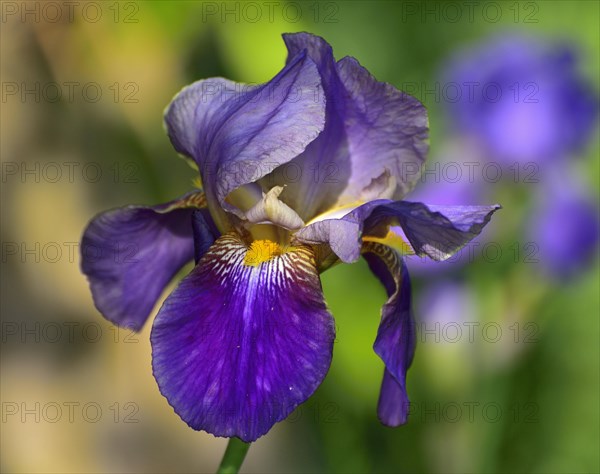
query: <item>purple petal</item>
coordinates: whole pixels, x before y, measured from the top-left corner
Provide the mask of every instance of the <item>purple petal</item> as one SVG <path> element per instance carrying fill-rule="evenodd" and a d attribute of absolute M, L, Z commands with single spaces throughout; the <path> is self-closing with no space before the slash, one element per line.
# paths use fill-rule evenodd
<path fill-rule="evenodd" d="M 450 257 L 480 233 L 485 225 L 489 222 L 493 213 L 501 207 L 499 205 L 489 206 L 427 206 L 421 203 L 405 201 L 400 201 L 380 206 L 369 216 L 369 220 L 365 225 L 365 234 L 371 233 L 379 224 L 397 221 L 417 255 L 422 256 L 426 255 L 435 260 L 444 260 Z"/>
<path fill-rule="evenodd" d="M 217 436 L 238 437 L 250 443 L 265 434 L 273 425 L 287 416 L 313 393 L 325 376 L 330 364 L 335 334 L 333 320 L 325 305 L 314 259 L 308 247 L 301 247 L 257 264 L 247 260 L 248 247 L 234 234 L 227 234 L 218 239 L 195 268 L 166 300 L 155 321 L 151 336 L 154 374 L 161 391 L 180 417 L 193 429 L 206 431 Z"/>
<path fill-rule="evenodd" d="M 381 389 L 378 407 L 378 414 L 381 422 L 389 426 L 397 426 L 403 424 L 407 421 L 409 404 L 406 388 L 406 373 L 412 362 L 416 344 L 416 330 L 411 305 L 411 286 L 407 268 L 399 255 L 391 249 L 380 244 L 368 243 L 365 247 L 365 257 L 371 269 L 380 279 L 386 288 L 389 298 L 382 310 L 382 317 L 374 347 L 375 351 L 384 362 L 386 367 Z"/>
<path fill-rule="evenodd" d="M 137 331 L 141 329 L 164 288 L 182 266 L 193 259 L 194 246 L 192 236 L 192 214 L 195 208 L 204 204 L 202 193 L 192 193 L 182 198 L 163 205 L 152 207 L 130 206 L 105 212 L 94 218 L 84 232 L 81 244 L 81 268 L 89 281 L 95 306 L 111 322 Z"/>
<path fill-rule="evenodd" d="M 381 386 L 378 404 L 378 416 L 381 422 L 386 426 L 395 427 L 405 424 L 407 421 L 410 408 L 410 402 L 404 385 L 399 383 L 390 372 L 389 370 L 385 369 Z"/>
<path fill-rule="evenodd" d="M 426 255 L 435 260 L 442 261 L 450 257 L 479 234 L 489 222 L 492 215 L 502 207 L 498 205 L 488 206 L 426 206 L 421 203 L 415 203 L 405 202 L 404 210 L 405 214 L 397 216 L 408 239 L 418 255 Z M 379 216 L 375 215 L 372 219 L 376 220 Z M 394 205 L 391 212 L 395 212 Z"/>
<path fill-rule="evenodd" d="M 207 209 L 199 209 L 194 212 L 192 218 L 192 225 L 194 241 L 194 260 L 197 263 L 213 244 L 216 239 L 220 236 L 219 232 Z"/>
<path fill-rule="evenodd" d="M 360 206 L 341 218 L 337 219 L 328 219 L 310 224 L 296 233 L 296 237 L 299 241 L 312 244 L 327 243 L 343 262 L 350 263 L 358 259 L 362 243 L 361 236 L 366 235 L 386 235 L 384 229 L 392 225 L 399 225 L 418 256 L 427 256 L 435 260 L 445 260 L 459 250 L 482 231 L 483 227 L 490 221 L 492 215 L 500 206 L 428 206 L 424 204 L 405 201 L 376 200 Z"/>
<path fill-rule="evenodd" d="M 378 82 L 355 58 L 347 57 L 338 62 L 338 71 L 346 92 L 350 94 L 349 103 L 354 107 L 347 107 L 344 119 L 350 142 L 350 148 L 353 170 L 348 187 L 340 200 L 350 202 L 360 199 L 360 192 L 371 182 L 387 169 L 396 180 L 396 190 L 389 198 L 400 199 L 414 187 L 420 175 L 420 169 L 428 152 L 428 125 L 426 109 L 418 100 L 386 83 Z"/>
<path fill-rule="evenodd" d="M 399 199 L 411 189 L 417 180 L 428 148 L 427 139 L 428 131 L 426 110 L 419 101 L 388 84 L 379 82 L 353 58 L 347 57 L 336 63 L 330 46 L 321 38 L 305 33 L 283 35 L 291 58 L 305 49 L 319 68 L 326 97 L 326 123 L 324 131 L 293 163 L 300 171 L 300 178 L 291 182 L 277 171 L 271 177 L 279 184 L 287 184 L 286 201 L 306 221 L 336 204 L 343 205 L 358 201 L 364 202 L 370 183 L 388 172 L 392 179 L 389 193 L 378 197 Z"/>
<path fill-rule="evenodd" d="M 363 229 L 363 224 L 365 220 L 376 207 L 385 203 L 392 202 L 387 200 L 372 201 L 358 207 L 340 218 L 326 219 L 311 223 L 297 232 L 294 236 L 301 242 L 311 244 L 327 243 L 335 254 L 345 263 L 351 263 L 359 259 L 362 242 L 361 238 Z"/>
<path fill-rule="evenodd" d="M 269 83 L 252 87 L 218 78 L 199 81 L 183 89 L 175 98 L 166 112 L 165 119 L 168 132 L 174 146 L 178 151 L 195 159 L 198 164 L 210 206 L 214 197 L 226 209 L 236 213 L 235 208 L 224 201 L 228 194 L 242 185 L 256 181 L 278 166 L 291 160 L 301 153 L 310 142 L 314 140 L 323 129 L 325 112 L 324 98 L 317 69 L 312 60 L 301 52 L 276 76 Z"/>

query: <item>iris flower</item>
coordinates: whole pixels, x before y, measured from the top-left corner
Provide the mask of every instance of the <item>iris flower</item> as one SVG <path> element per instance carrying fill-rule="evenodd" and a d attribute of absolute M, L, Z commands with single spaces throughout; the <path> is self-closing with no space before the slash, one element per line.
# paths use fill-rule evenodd
<path fill-rule="evenodd" d="M 437 207 L 401 200 L 416 182 L 428 148 L 427 111 L 419 101 L 387 84 L 379 82 L 351 56 L 335 61 L 330 45 L 320 37 L 302 33 L 283 35 L 289 53 L 285 67 L 269 82 L 256 86 L 241 85 L 222 78 L 203 79 L 183 89 L 168 106 L 165 116 L 166 129 L 175 149 L 196 163 L 203 186 L 179 199 L 156 207 L 131 206 L 102 213 L 90 222 L 82 239 L 82 270 L 88 277 L 96 308 L 114 324 L 140 330 L 165 287 L 183 265 L 194 259 L 197 264 L 165 300 L 155 319 L 151 334 L 153 372 L 160 390 L 175 411 L 191 428 L 248 442 L 256 440 L 313 394 L 329 370 L 335 336 L 334 321 L 324 301 L 319 274 L 338 262 L 353 263 L 363 255 L 390 295 L 383 307 L 374 349 L 385 365 L 378 410 L 380 421 L 392 427 L 406 422 L 408 407 L 405 378 L 415 350 L 415 329 L 410 307 L 410 282 L 402 256 L 408 252 L 442 261 L 479 233 L 499 206 Z"/>

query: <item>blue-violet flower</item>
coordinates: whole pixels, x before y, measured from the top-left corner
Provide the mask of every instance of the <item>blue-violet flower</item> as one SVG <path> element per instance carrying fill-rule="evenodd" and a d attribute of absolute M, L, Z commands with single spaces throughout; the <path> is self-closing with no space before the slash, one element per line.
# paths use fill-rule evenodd
<path fill-rule="evenodd" d="M 478 234 L 499 206 L 432 206 L 401 200 L 414 185 L 428 148 L 427 110 L 418 100 L 376 79 L 351 56 L 335 61 L 330 45 L 321 38 L 305 33 L 283 35 L 289 53 L 286 65 L 270 82 L 257 86 L 240 85 L 223 78 L 201 80 L 181 90 L 165 112 L 167 132 L 176 150 L 195 162 L 204 187 L 166 204 L 154 207 L 131 206 L 102 213 L 89 223 L 82 240 L 82 269 L 89 280 L 96 307 L 112 323 L 140 330 L 164 288 L 182 266 L 194 258 L 197 264 L 166 299 L 155 318 L 151 334 L 153 372 L 163 395 L 190 428 L 253 442 L 307 399 L 323 381 L 331 362 L 334 339 L 334 322 L 324 300 L 319 274 L 337 262 L 352 263 L 363 255 L 388 292 L 374 349 L 385 365 L 378 411 L 382 423 L 395 426 L 406 422 L 408 407 L 405 379 L 415 348 L 415 330 L 411 311 L 410 284 L 402 253 L 414 253 L 437 260 L 446 259 Z M 115 251 L 128 245 L 138 249 L 134 259 L 112 259 Z M 403 237 L 388 230 L 396 225 L 402 229 Z"/>

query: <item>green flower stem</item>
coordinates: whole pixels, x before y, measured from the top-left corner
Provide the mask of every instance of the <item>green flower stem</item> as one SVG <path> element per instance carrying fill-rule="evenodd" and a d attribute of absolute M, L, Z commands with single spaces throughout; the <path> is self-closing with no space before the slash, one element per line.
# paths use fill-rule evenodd
<path fill-rule="evenodd" d="M 246 443 L 235 437 L 231 437 L 229 441 L 220 465 L 217 471 L 217 474 L 237 474 L 244 460 L 251 443 Z"/>

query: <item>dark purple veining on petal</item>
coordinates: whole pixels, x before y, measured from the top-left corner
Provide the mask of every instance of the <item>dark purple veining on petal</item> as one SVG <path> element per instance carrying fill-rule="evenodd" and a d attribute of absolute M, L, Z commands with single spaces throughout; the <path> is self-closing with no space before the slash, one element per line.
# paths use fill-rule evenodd
<path fill-rule="evenodd" d="M 313 393 L 326 375 L 330 364 L 335 334 L 333 320 L 325 305 L 312 253 L 306 248 L 300 248 L 256 265 L 244 264 L 247 248 L 234 233 L 220 238 L 165 302 L 155 321 L 151 336 L 154 373 L 162 393 L 180 416 L 190 427 L 220 436 L 236 436 L 247 442 L 254 441 L 287 416 Z"/>

